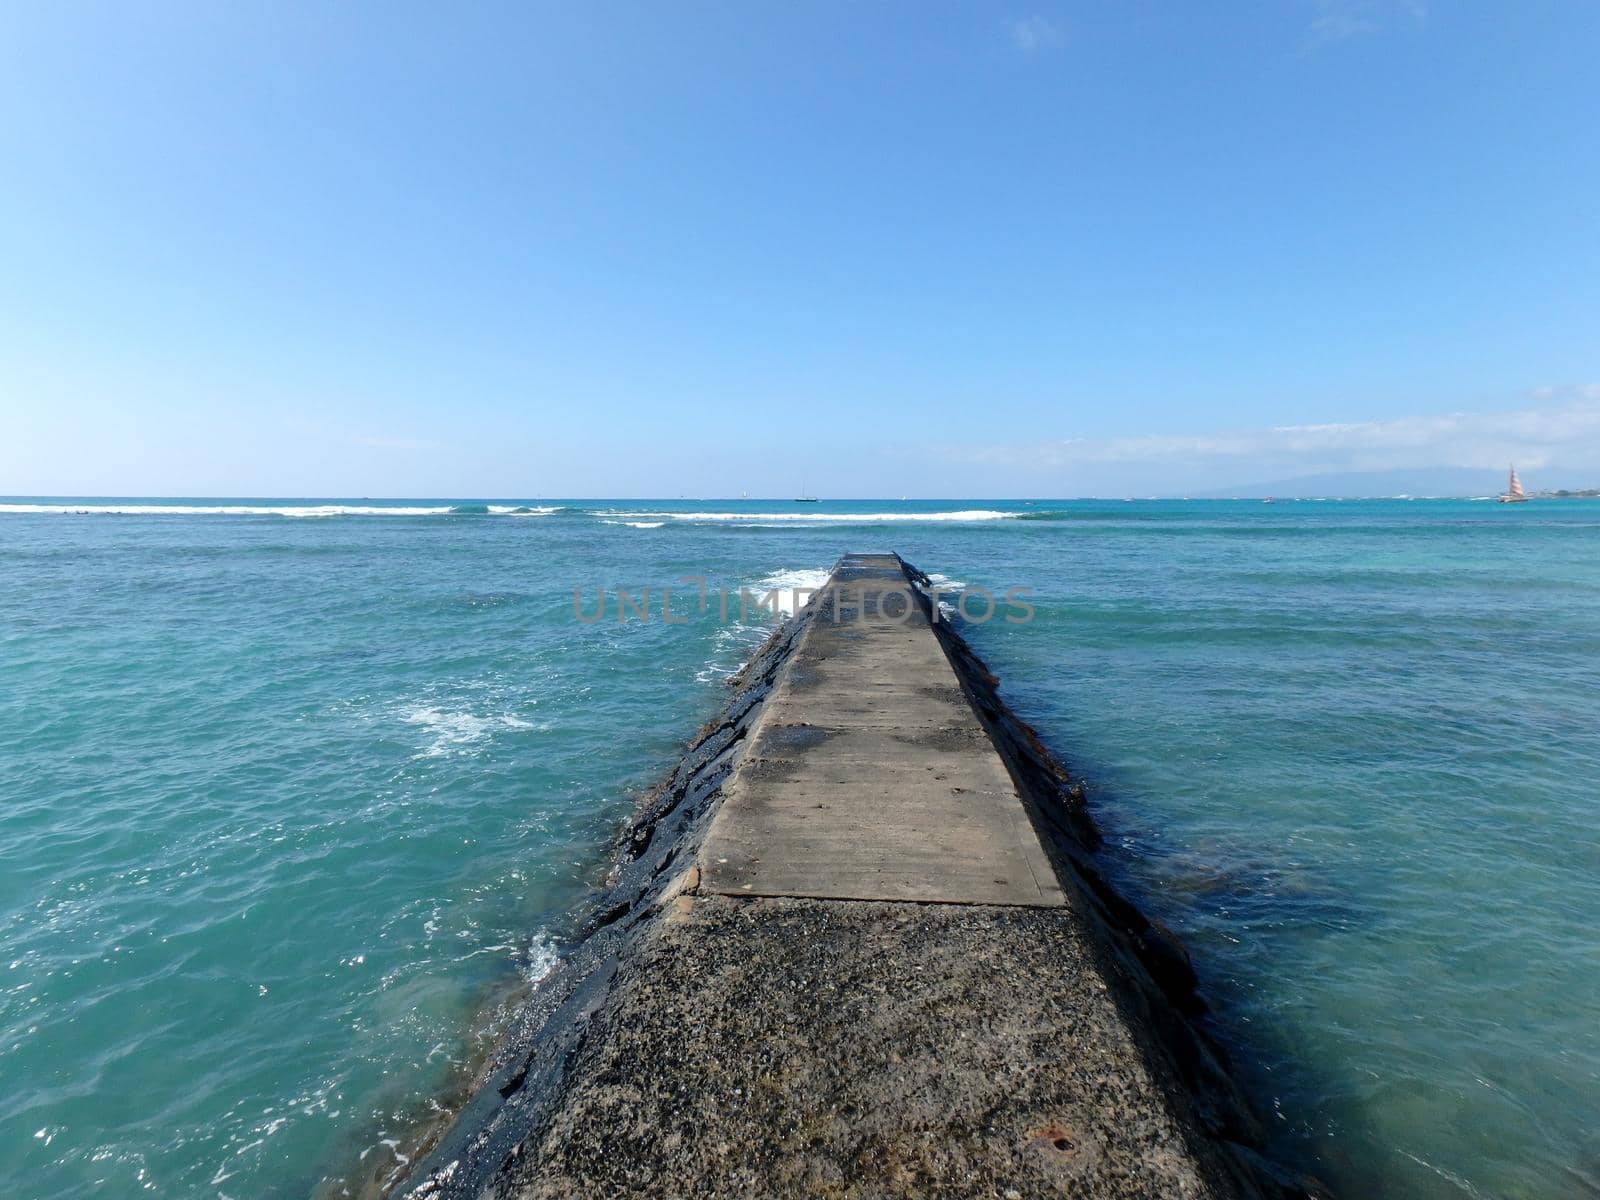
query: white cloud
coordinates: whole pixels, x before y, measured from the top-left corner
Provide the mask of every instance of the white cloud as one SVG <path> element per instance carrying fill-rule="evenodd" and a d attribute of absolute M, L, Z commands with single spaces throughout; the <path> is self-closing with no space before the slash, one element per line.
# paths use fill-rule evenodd
<path fill-rule="evenodd" d="M 1307 46 L 1311 49 L 1382 31 L 1400 22 L 1420 26 L 1426 21 L 1426 8 L 1424 0 L 1313 0 L 1314 15 L 1307 32 Z"/>
<path fill-rule="evenodd" d="M 949 448 L 939 456 L 951 461 L 1058 471 L 1090 467 L 1180 464 L 1189 472 L 1227 482 L 1243 472 L 1252 477 L 1425 468 L 1504 469 L 1509 461 L 1533 470 L 1558 462 L 1573 469 L 1600 469 L 1600 385 L 1535 393 L 1535 407 L 1498 412 L 1411 416 L 1371 422 L 1313 424 L 1210 433 L 1057 440 L 1039 444 Z"/>
<path fill-rule="evenodd" d="M 1045 17 L 1036 14 L 1007 21 L 1007 31 L 1013 47 L 1023 53 L 1031 54 L 1060 44 L 1063 38 L 1059 27 Z"/>

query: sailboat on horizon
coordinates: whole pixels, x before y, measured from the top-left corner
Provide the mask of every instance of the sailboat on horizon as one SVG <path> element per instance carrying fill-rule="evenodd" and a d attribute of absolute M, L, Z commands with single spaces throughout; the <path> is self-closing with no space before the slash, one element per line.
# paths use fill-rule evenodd
<path fill-rule="evenodd" d="M 1513 463 L 1510 468 L 1508 488 L 1506 493 L 1497 498 L 1499 503 L 1512 503 L 1527 502 L 1529 499 L 1518 476 Z"/>
<path fill-rule="evenodd" d="M 800 495 L 794 498 L 794 502 L 799 503 L 818 503 L 818 498 L 808 493 L 805 486 L 804 480 L 802 478 L 802 486 L 800 490 Z"/>

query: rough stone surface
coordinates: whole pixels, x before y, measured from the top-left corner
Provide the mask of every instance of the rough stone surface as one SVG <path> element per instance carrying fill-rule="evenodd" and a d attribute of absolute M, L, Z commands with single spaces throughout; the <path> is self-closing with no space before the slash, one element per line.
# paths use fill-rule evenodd
<path fill-rule="evenodd" d="M 1078 921 L 1060 909 L 701 897 L 685 919 L 661 925 L 619 977 L 572 1067 L 572 1081 L 554 1121 L 503 1182 L 503 1193 L 527 1200 L 607 1196 L 846 1197 L 1096 1196 L 1209 1197 L 1231 1194 L 1177 1119 L 1096 970 Z"/>

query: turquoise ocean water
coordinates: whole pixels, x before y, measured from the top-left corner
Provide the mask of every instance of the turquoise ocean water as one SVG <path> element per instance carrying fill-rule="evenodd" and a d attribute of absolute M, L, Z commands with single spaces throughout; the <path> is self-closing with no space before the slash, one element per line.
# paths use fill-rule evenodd
<path fill-rule="evenodd" d="M 816 582 L 842 551 L 891 549 L 961 585 L 1032 589 L 1033 622 L 967 626 L 1015 706 L 1088 782 L 1109 873 L 1183 935 L 1278 1149 L 1349 1197 L 1597 1197 L 1600 1184 L 1600 502 L 823 502 L 420 502 L 0 501 L 0 1099 L 0 1196 L 303 1197 L 382 1170 L 494 1029 L 485 1003 L 549 966 L 567 909 L 598 878 L 607 836 L 726 692 L 722 682 L 771 626 L 765 614 L 723 623 L 679 593 L 685 624 L 574 620 L 572 589 L 671 585 L 685 575 L 736 588 Z"/>

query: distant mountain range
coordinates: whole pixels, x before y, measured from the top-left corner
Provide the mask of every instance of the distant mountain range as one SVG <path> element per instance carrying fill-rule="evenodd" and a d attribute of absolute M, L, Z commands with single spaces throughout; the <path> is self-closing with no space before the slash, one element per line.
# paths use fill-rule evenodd
<path fill-rule="evenodd" d="M 1364 498 L 1402 496 L 1435 497 L 1462 497 L 1496 495 L 1505 490 L 1507 479 L 1506 471 L 1448 468 L 1421 468 L 1385 471 L 1329 473 L 1237 485 L 1233 487 L 1191 493 L 1200 498 L 1262 497 L 1295 498 Z M 1524 479 L 1531 493 L 1535 489 L 1534 482 Z"/>

